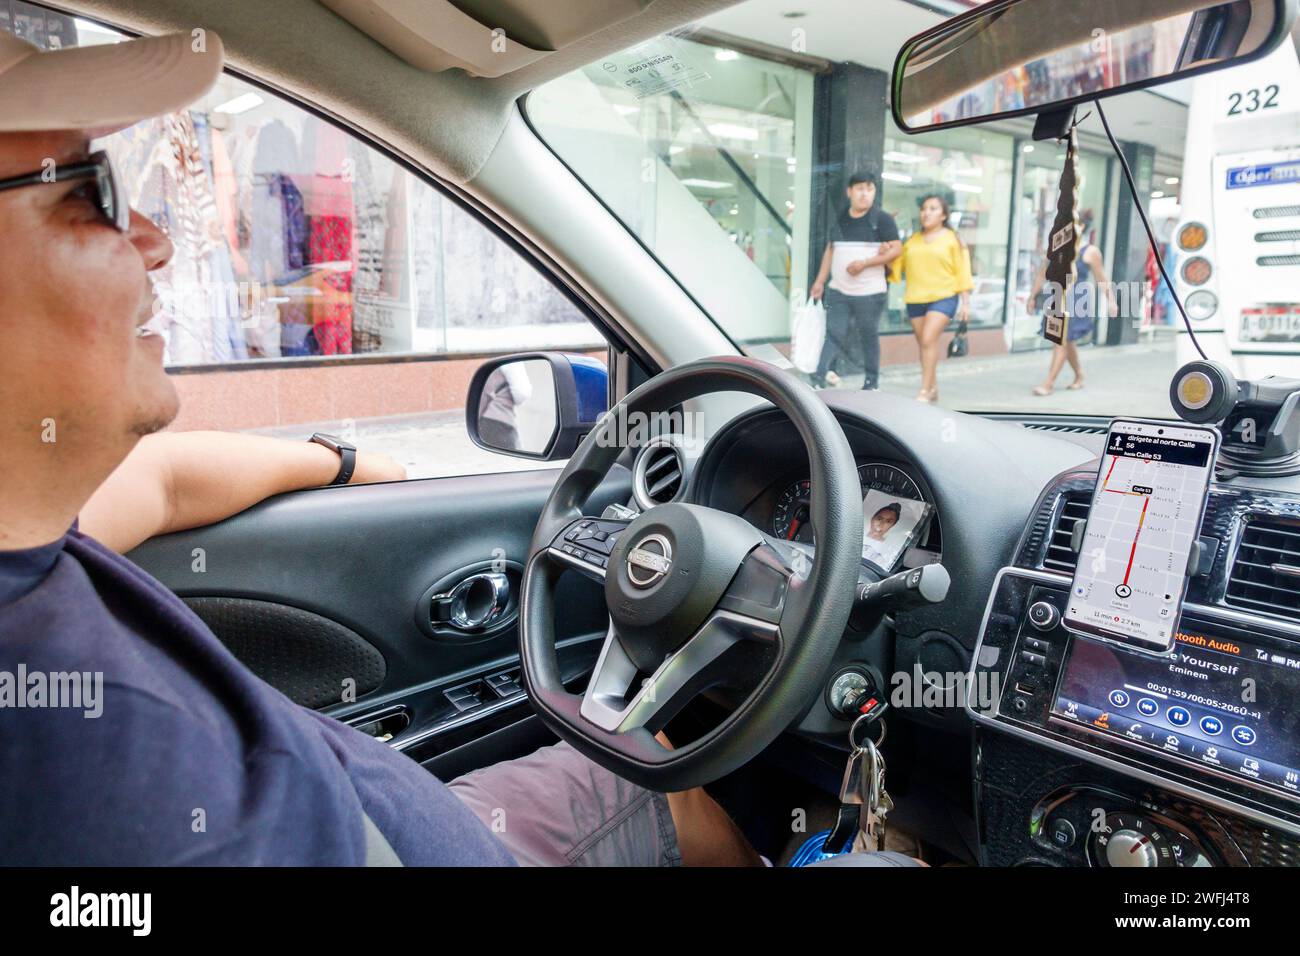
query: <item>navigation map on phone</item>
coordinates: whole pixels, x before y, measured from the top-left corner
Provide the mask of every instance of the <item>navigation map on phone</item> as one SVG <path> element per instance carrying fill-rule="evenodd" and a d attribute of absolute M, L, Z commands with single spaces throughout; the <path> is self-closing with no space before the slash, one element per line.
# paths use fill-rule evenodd
<path fill-rule="evenodd" d="M 1198 536 L 1218 437 L 1213 430 L 1153 423 L 1116 421 L 1111 427 L 1077 565 L 1066 617 L 1067 627 L 1138 643 L 1149 648 L 1168 649 L 1172 645 L 1186 584 L 1189 555 Z"/>

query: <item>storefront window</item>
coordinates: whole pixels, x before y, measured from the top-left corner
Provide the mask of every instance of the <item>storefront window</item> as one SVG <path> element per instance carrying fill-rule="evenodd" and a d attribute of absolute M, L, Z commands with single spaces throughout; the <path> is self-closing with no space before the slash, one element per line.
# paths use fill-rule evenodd
<path fill-rule="evenodd" d="M 612 160 L 602 176 L 621 177 L 621 164 L 636 163 L 635 190 L 615 189 L 615 212 L 659 255 L 669 254 L 676 224 L 670 220 L 683 192 L 712 219 L 731 244 L 753 263 L 782 298 L 789 296 L 798 184 L 811 158 L 811 118 L 808 110 L 814 78 L 804 70 L 675 36 L 664 36 L 543 86 L 529 101 L 529 113 L 548 130 L 546 134 L 603 161 Z M 675 56 L 687 75 L 684 85 L 670 90 L 629 84 L 628 77 L 642 63 Z M 591 111 L 573 112 L 575 100 L 597 98 L 615 117 L 614 125 L 601 124 Z M 693 95 L 707 86 L 707 96 Z"/>
<path fill-rule="evenodd" d="M 510 348 L 601 348 L 604 341 L 589 321 L 536 268 L 434 188 L 364 142 L 290 102 L 226 74 L 207 95 L 186 110 L 142 122 L 101 141 L 118 168 L 132 206 L 167 232 L 175 249 L 171 263 L 151 275 L 156 297 L 153 323 L 166 342 L 165 361 L 172 367 L 198 368 L 239 362 L 375 354 L 483 354 Z M 115 43 L 124 38 L 114 30 L 28 4 L 0 0 L 0 27 L 46 48 Z"/>
<path fill-rule="evenodd" d="M 1019 145 L 1024 161 L 1019 193 L 1019 226 L 1015 252 L 1015 283 L 1011 306 L 1011 346 L 1014 351 L 1051 347 L 1040 335 L 1041 313 L 1030 297 L 1047 256 L 1049 234 L 1056 214 L 1060 180 L 1065 159 L 1065 149 L 1049 142 L 1023 142 Z M 1106 181 L 1108 158 L 1101 154 L 1081 152 L 1078 158 L 1078 213 L 1085 230 L 1080 247 L 1093 244 L 1105 249 Z M 1098 335 L 1105 333 L 1099 322 L 1093 332 Z"/>
<path fill-rule="evenodd" d="M 547 346 L 592 346 L 598 341 L 589 323 L 544 277 L 473 219 L 424 182 L 356 138 L 295 105 L 226 75 L 210 93 L 188 110 L 135 125 L 104 141 L 127 185 L 132 205 L 168 232 L 177 251 L 171 263 L 154 276 L 160 325 L 167 339 L 166 361 L 172 366 L 377 353 L 482 353 L 496 350 L 506 327 L 528 326 L 509 340 Z"/>
<path fill-rule="evenodd" d="M 1014 142 L 1011 136 L 977 129 L 958 129 L 917 138 L 905 138 L 896 134 L 886 137 L 882 177 L 883 208 L 893 216 L 904 239 L 920 227 L 918 215 L 921 202 L 927 196 L 938 195 L 948 203 L 952 213 L 949 225 L 956 231 L 969 252 L 974 283 L 970 301 L 970 324 L 981 327 L 1002 325 L 1004 310 L 1010 207 L 1005 198 L 1011 193 Z M 891 286 L 888 315 L 883 330 L 911 332 L 903 304 L 904 287 L 896 282 Z"/>
<path fill-rule="evenodd" d="M 788 306 L 793 288 L 802 287 L 808 252 L 807 225 L 813 149 L 813 76 L 808 70 L 680 36 L 662 36 L 543 85 L 528 98 L 528 113 L 552 145 L 640 239 L 676 274 L 728 289 L 717 304 L 749 316 L 744 341 L 769 340 L 788 333 Z"/>

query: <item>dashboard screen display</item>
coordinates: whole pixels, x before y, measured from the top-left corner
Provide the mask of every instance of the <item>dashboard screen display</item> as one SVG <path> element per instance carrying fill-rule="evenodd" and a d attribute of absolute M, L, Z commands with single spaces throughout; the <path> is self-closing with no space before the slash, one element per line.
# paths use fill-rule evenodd
<path fill-rule="evenodd" d="M 1092 501 L 1065 616 L 1066 627 L 1164 652 L 1171 647 L 1186 586 L 1188 562 L 1192 546 L 1198 537 L 1218 440 L 1215 430 L 1164 423 L 1116 420 L 1112 425 Z"/>
<path fill-rule="evenodd" d="M 1276 650 L 1234 638 L 1179 631 L 1172 657 L 1158 657 L 1082 637 L 1074 638 L 1052 710 L 1054 717 L 1172 754 L 1210 770 L 1300 795 L 1300 652 Z"/>

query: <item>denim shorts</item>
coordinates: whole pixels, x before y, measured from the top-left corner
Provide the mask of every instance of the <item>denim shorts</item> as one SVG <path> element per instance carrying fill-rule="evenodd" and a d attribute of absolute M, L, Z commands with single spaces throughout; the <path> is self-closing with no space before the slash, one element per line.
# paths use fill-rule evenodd
<path fill-rule="evenodd" d="M 959 297 L 955 295 L 928 303 L 908 303 L 906 307 L 909 319 L 921 318 L 929 311 L 939 312 L 951 318 L 955 315 L 959 302 Z"/>

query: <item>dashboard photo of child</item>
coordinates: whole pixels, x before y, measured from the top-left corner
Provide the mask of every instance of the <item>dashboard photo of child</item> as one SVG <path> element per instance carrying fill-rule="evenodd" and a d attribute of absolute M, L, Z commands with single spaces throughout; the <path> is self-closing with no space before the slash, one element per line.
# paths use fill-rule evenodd
<path fill-rule="evenodd" d="M 863 499 L 864 520 L 863 557 L 884 573 L 891 573 L 906 549 L 917 539 L 918 533 L 928 518 L 930 507 L 927 503 L 893 495 L 872 488 Z"/>

